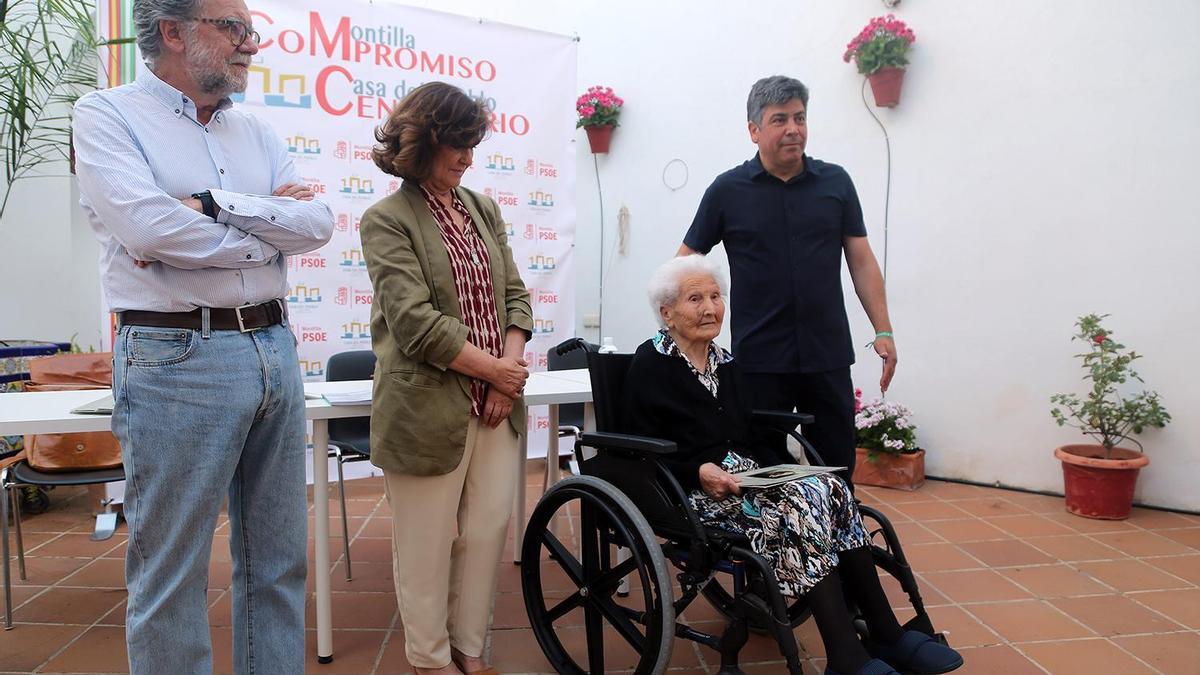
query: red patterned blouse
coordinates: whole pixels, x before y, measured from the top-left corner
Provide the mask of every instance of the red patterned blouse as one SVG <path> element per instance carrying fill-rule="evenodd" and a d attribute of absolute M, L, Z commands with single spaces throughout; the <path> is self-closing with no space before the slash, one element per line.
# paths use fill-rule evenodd
<path fill-rule="evenodd" d="M 455 225 L 450 212 L 433 193 L 422 186 L 421 190 L 428 206 L 438 224 L 444 245 L 448 251 L 463 320 L 469 331 L 468 341 L 497 359 L 503 355 L 503 337 L 498 321 L 488 251 L 467 208 L 454 192 L 452 206 L 463 218 L 465 225 L 461 230 Z M 481 416 L 488 383 L 480 379 L 471 379 L 472 415 Z"/>

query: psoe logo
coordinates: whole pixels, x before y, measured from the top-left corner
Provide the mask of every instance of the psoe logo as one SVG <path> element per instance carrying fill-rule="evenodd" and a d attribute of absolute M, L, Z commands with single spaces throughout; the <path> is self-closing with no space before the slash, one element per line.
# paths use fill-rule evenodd
<path fill-rule="evenodd" d="M 527 202 L 529 206 L 541 208 L 552 208 L 554 204 L 553 194 L 538 190 L 529 193 L 529 198 Z"/>
<path fill-rule="evenodd" d="M 319 377 L 324 376 L 323 362 L 319 360 L 310 360 L 300 359 L 299 364 L 303 374 L 306 377 Z"/>
<path fill-rule="evenodd" d="M 303 157 L 315 157 L 321 155 L 321 145 L 319 139 L 315 138 L 309 138 L 299 134 L 285 138 L 288 148 L 288 152 L 293 155 Z"/>
<path fill-rule="evenodd" d="M 515 165 L 512 157 L 503 155 L 502 153 L 494 153 L 486 158 L 485 168 L 491 171 L 503 173 L 512 173 L 515 169 Z"/>
<path fill-rule="evenodd" d="M 352 340 L 367 339 L 371 338 L 369 325 L 358 321 L 351 321 L 342 325 L 342 331 L 341 338 L 344 340 Z"/>
<path fill-rule="evenodd" d="M 525 360 L 528 365 L 533 368 L 541 368 L 543 369 L 548 367 L 548 355 L 546 352 L 530 350 L 525 352 L 524 357 Z"/>
<path fill-rule="evenodd" d="M 531 176 L 535 176 L 539 178 L 558 178 L 558 171 L 554 164 L 539 161 L 535 159 L 528 159 L 525 165 L 524 174 Z"/>
<path fill-rule="evenodd" d="M 537 231 L 537 240 L 542 241 L 556 241 L 558 240 L 556 227 L 548 226 L 538 226 Z"/>
<path fill-rule="evenodd" d="M 365 269 L 367 265 L 360 248 L 352 248 L 341 252 L 342 258 L 338 266 L 343 269 Z"/>
<path fill-rule="evenodd" d="M 288 302 L 296 304 L 307 305 L 315 304 L 321 302 L 322 298 L 319 287 L 309 287 L 303 284 L 296 284 L 290 291 L 288 297 Z"/>
<path fill-rule="evenodd" d="M 551 319 L 535 319 L 532 333 L 536 336 L 546 336 L 553 335 L 555 331 L 555 322 Z"/>
<path fill-rule="evenodd" d="M 302 177 L 301 180 L 305 185 L 307 187 L 317 195 L 322 195 L 326 194 L 326 186 L 320 179 L 313 177 Z"/>
<path fill-rule="evenodd" d="M 534 240 L 536 236 L 536 232 L 535 225 L 530 223 L 525 225 L 523 233 L 522 238 L 526 240 Z"/>
<path fill-rule="evenodd" d="M 374 193 L 373 180 L 355 175 L 352 175 L 341 179 L 341 186 L 338 192 L 345 195 L 369 195 Z"/>
<path fill-rule="evenodd" d="M 350 301 L 350 296 L 352 289 L 349 287 L 339 287 L 335 295 L 335 304 L 340 305 L 348 305 Z"/>
<path fill-rule="evenodd" d="M 299 256 L 298 265 L 299 269 L 326 269 L 327 267 L 325 258 L 317 252 L 313 252 Z"/>
<path fill-rule="evenodd" d="M 358 306 L 365 306 L 370 307 L 373 303 L 373 289 L 354 289 L 352 295 L 353 301 L 353 305 Z"/>
<path fill-rule="evenodd" d="M 307 76 L 303 74 L 287 73 L 280 73 L 274 76 L 270 68 L 254 65 L 249 68 L 250 78 L 253 82 L 255 74 L 261 76 L 260 80 L 263 97 L 263 104 L 270 107 L 311 109 L 312 105 L 312 96 L 308 93 L 307 84 Z M 245 93 L 237 93 L 229 97 L 234 102 L 243 102 L 247 100 Z M 252 88 L 257 92 L 258 87 L 248 87 L 247 92 Z"/>
<path fill-rule="evenodd" d="M 303 325 L 300 329 L 300 341 L 303 343 L 327 343 L 328 337 L 326 331 L 318 326 L 312 327 Z"/>
<path fill-rule="evenodd" d="M 498 205 L 504 207 L 510 206 L 514 207 L 518 206 L 519 200 L 518 196 L 515 193 L 507 191 L 498 191 L 494 198 Z"/>
<path fill-rule="evenodd" d="M 549 272 L 557 269 L 554 256 L 547 256 L 540 254 L 529 257 L 529 261 L 528 270 L 534 272 Z"/>
<path fill-rule="evenodd" d="M 536 304 L 558 304 L 559 301 L 557 293 L 549 289 L 537 289 L 534 296 Z"/>

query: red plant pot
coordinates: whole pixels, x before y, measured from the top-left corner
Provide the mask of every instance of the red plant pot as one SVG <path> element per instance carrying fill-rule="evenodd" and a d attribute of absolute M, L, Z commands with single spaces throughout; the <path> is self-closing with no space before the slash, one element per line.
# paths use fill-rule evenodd
<path fill-rule="evenodd" d="M 614 128 L 614 125 L 601 125 L 597 126 L 588 126 L 584 127 L 588 138 L 591 151 L 594 154 L 604 154 L 608 153 Z"/>
<path fill-rule="evenodd" d="M 1118 520 L 1127 518 L 1130 514 L 1136 482 L 1140 469 L 1149 463 L 1149 459 L 1143 454 L 1130 449 L 1118 447 L 1113 448 L 1110 459 L 1105 459 L 1104 446 L 1087 444 L 1064 445 L 1055 450 L 1055 456 L 1062 462 L 1066 508 L 1071 513 L 1088 518 Z"/>
<path fill-rule="evenodd" d="M 893 67 L 886 67 L 867 75 L 877 107 L 896 107 L 899 102 L 905 70 Z"/>

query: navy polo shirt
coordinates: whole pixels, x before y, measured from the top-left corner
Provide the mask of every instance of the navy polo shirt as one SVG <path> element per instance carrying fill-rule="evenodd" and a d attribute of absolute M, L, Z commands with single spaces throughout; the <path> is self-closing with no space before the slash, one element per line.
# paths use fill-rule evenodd
<path fill-rule="evenodd" d="M 731 271 L 732 351 L 746 372 L 783 373 L 819 372 L 847 367 L 855 361 L 840 279 L 844 236 L 866 236 L 862 210 L 852 180 L 842 167 L 804 156 L 804 172 L 785 182 L 767 172 L 757 156 L 717 177 L 707 190 L 683 242 L 691 249 L 707 254 L 717 243 L 724 242 Z"/>

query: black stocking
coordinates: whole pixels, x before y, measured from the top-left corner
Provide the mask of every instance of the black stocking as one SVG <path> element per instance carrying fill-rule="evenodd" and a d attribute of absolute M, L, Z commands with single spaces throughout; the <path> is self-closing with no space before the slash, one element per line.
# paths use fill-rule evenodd
<path fill-rule="evenodd" d="M 807 591 L 806 597 L 824 644 L 830 669 L 842 675 L 852 675 L 860 670 L 870 658 L 862 645 L 852 625 L 850 616 L 844 598 L 841 579 L 836 569 Z"/>
<path fill-rule="evenodd" d="M 903 630 L 896 618 L 881 584 L 869 547 L 861 547 L 839 553 L 839 570 L 850 598 L 857 604 L 870 631 L 872 641 L 889 646 L 899 640 Z"/>

